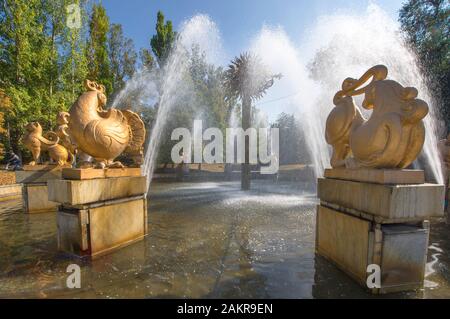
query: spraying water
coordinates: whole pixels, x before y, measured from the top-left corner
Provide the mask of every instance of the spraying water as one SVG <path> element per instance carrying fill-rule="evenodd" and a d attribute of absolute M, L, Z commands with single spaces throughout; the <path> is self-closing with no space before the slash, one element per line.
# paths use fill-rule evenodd
<path fill-rule="evenodd" d="M 363 14 L 340 14 L 319 17 L 315 25 L 305 33 L 300 45 L 296 46 L 281 27 L 271 28 L 265 25 L 251 43 L 250 49 L 260 56 L 273 73 L 282 73 L 283 77 L 269 92 L 265 99 L 270 100 L 274 97 L 288 96 L 276 105 L 267 105 L 270 109 L 261 108 L 264 113 L 283 112 L 295 113 L 306 138 L 306 149 L 309 153 L 317 177 L 322 176 L 324 169 L 330 165 L 330 149 L 324 138 L 326 118 L 333 106 L 332 99 L 346 77 L 357 78 L 373 65 L 384 64 L 389 68 L 389 78 L 396 80 L 405 86 L 415 86 L 419 91 L 419 97 L 428 102 L 431 111 L 425 120 L 426 136 L 424 148 L 421 156 L 434 179 L 439 183 L 444 183 L 437 146 L 440 125 L 437 121 L 438 109 L 426 86 L 424 77 L 418 68 L 415 57 L 405 44 L 400 32 L 398 23 L 376 5 L 371 4 Z M 123 92 L 119 93 L 113 105 L 126 105 L 125 97 L 131 92 L 139 92 L 139 98 L 159 101 L 156 116 L 147 147 L 143 169 L 148 178 L 148 186 L 151 181 L 162 133 L 166 123 L 170 120 L 171 110 L 185 92 L 191 90 L 183 80 L 183 74 L 188 66 L 187 52 L 194 44 L 203 52 L 209 63 L 216 63 L 223 58 L 222 54 L 220 35 L 214 22 L 204 15 L 197 15 L 183 24 L 177 40 L 165 66 L 160 71 L 160 85 L 156 85 L 156 75 L 151 72 L 140 72 L 127 84 Z M 233 113 L 229 123 L 231 127 L 238 126 L 236 117 Z M 361 110 L 366 117 L 370 116 L 370 111 Z M 361 105 L 361 97 L 356 97 L 356 104 Z"/>
<path fill-rule="evenodd" d="M 181 30 L 172 50 L 165 65 L 162 70 L 162 79 L 157 114 L 149 139 L 144 160 L 143 171 L 146 174 L 149 188 L 151 182 L 163 130 L 170 116 L 171 109 L 181 97 L 190 88 L 186 88 L 183 79 L 183 75 L 187 69 L 188 65 L 187 52 L 195 45 L 203 52 L 209 61 L 213 61 L 218 58 L 218 48 L 220 48 L 220 35 L 214 23 L 206 15 L 197 15 L 182 25 Z M 152 91 L 153 86 L 146 88 Z"/>
<path fill-rule="evenodd" d="M 297 118 L 301 121 L 300 125 L 306 137 L 306 147 L 311 156 L 316 176 L 321 176 L 324 167 L 328 165 L 329 161 L 329 151 L 324 139 L 324 122 L 317 107 L 317 100 L 321 92 L 318 84 L 308 77 L 308 71 L 298 51 L 282 28 L 270 28 L 265 26 L 254 40 L 252 44 L 252 51 L 256 52 L 262 59 L 264 63 L 273 71 L 282 73 L 284 75 L 270 93 L 277 96 L 289 96 L 288 100 L 283 100 L 283 104 L 278 107 L 270 106 L 280 112 L 284 111 L 288 113 L 296 112 Z M 294 92 L 300 94 L 291 94 Z"/>
<path fill-rule="evenodd" d="M 183 78 L 187 70 L 189 63 L 188 55 L 190 50 L 195 46 L 204 54 L 207 62 L 215 63 L 222 58 L 221 52 L 221 37 L 215 24 L 207 15 L 197 15 L 182 24 L 181 29 L 165 64 L 160 69 L 152 70 L 143 69 L 137 72 L 126 84 L 123 90 L 119 92 L 113 102 L 112 107 L 129 107 L 134 105 L 133 101 L 139 100 L 143 104 L 150 107 L 157 104 L 156 117 L 150 132 L 142 169 L 147 178 L 147 187 L 150 187 L 163 131 L 170 118 L 173 107 L 176 103 L 192 93 L 193 89 Z"/>
<path fill-rule="evenodd" d="M 321 176 L 325 167 L 329 166 L 329 152 L 324 137 L 326 118 L 333 106 L 332 102 L 334 94 L 338 91 L 343 80 L 348 77 L 357 78 L 373 65 L 384 64 L 389 68 L 389 78 L 396 80 L 405 86 L 413 86 L 418 89 L 420 98 L 428 102 L 431 111 L 425 120 L 426 138 L 422 154 L 435 180 L 439 183 L 444 182 L 437 145 L 439 133 L 437 118 L 438 108 L 425 83 L 425 79 L 419 69 L 414 55 L 407 47 L 399 31 L 399 25 L 376 5 L 371 4 L 365 13 L 357 15 L 351 14 L 341 14 L 320 17 L 314 27 L 307 31 L 302 47 L 296 47 L 281 28 L 272 28 L 264 27 L 253 42 L 252 47 L 274 71 L 283 73 L 284 77 L 278 86 L 283 88 L 285 94 L 300 91 L 284 103 L 297 113 L 300 125 L 304 129 L 308 147 L 315 169 L 316 176 Z M 359 96 L 355 101 L 360 105 L 362 100 Z M 367 118 L 371 112 L 362 110 Z"/>

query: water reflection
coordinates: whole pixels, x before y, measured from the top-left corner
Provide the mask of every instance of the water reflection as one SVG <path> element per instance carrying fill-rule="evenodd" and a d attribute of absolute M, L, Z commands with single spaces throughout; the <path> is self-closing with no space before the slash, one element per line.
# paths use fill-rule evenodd
<path fill-rule="evenodd" d="M 314 254 L 315 200 L 313 186 L 290 183 L 269 184 L 265 182 L 255 182 L 253 191 L 241 193 L 239 183 L 153 183 L 149 203 L 149 235 L 145 240 L 93 261 L 77 259 L 56 253 L 56 230 L 54 213 L 29 215 L 22 212 L 19 202 L 2 203 L 0 214 L 0 297 L 75 298 L 166 298 L 318 298 L 340 297 L 361 298 L 370 297 L 364 290 L 327 262 Z M 450 297 L 448 285 L 448 261 L 449 240 L 445 224 L 432 225 L 431 243 L 443 251 L 432 266 L 434 270 L 427 279 L 438 283 L 437 287 L 427 288 L 422 292 L 396 295 L 409 298 L 424 297 Z M 66 267 L 72 263 L 80 264 L 82 273 L 82 288 L 73 290 L 66 288 Z M 430 248 L 430 262 L 436 251 Z"/>

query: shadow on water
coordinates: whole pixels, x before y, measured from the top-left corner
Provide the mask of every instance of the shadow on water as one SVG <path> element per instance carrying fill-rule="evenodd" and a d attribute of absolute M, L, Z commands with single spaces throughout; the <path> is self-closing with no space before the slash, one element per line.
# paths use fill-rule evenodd
<path fill-rule="evenodd" d="M 92 261 L 76 259 L 56 253 L 56 229 L 54 213 L 29 215 L 23 213 L 19 202 L 2 203 L 0 213 L 0 298 L 16 297 L 55 298 L 297 298 L 365 298 L 372 297 L 340 271 L 314 253 L 315 223 L 315 206 L 317 202 L 313 191 L 305 190 L 305 186 L 289 182 L 269 183 L 265 181 L 256 181 L 251 192 L 240 192 L 238 182 L 154 183 L 149 198 L 149 235 L 142 241 Z M 448 226 L 442 223 L 432 224 L 429 272 L 427 279 L 431 284 L 421 292 L 388 296 L 390 297 L 413 298 L 450 297 L 448 267 L 450 261 L 446 253 L 449 249 Z M 67 266 L 73 262 L 81 266 L 81 289 L 70 289 L 66 288 Z"/>

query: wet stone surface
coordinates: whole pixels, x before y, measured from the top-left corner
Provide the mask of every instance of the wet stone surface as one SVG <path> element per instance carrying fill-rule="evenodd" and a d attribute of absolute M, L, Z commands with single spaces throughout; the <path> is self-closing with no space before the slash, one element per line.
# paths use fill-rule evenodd
<path fill-rule="evenodd" d="M 275 183 L 264 181 L 255 181 L 250 192 L 241 192 L 237 182 L 171 183 L 153 183 L 149 198 L 149 234 L 145 240 L 93 261 L 77 259 L 56 252 L 56 213 L 49 213 L 29 215 L 22 212 L 20 200 L 1 203 L 0 210 L 0 298 L 20 297 L 53 298 L 160 298 L 168 297 L 189 298 L 368 298 L 372 296 L 324 259 L 314 254 L 316 191 L 304 183 Z M 415 292 L 391 295 L 382 297 L 421 298 L 450 298 L 449 252 L 450 248 L 449 226 L 439 220 L 432 223 L 425 289 Z M 67 266 L 74 263 L 81 267 L 81 289 L 70 289 L 66 287 Z"/>

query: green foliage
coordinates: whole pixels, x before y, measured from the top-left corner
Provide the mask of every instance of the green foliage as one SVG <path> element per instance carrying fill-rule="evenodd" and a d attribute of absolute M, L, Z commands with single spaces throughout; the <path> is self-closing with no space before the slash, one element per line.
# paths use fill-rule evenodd
<path fill-rule="evenodd" d="M 0 147 L 7 149 L 11 148 L 26 160 L 29 156 L 21 144 L 20 139 L 24 131 L 24 126 L 31 121 L 39 121 L 45 130 L 54 129 L 57 111 L 68 109 L 84 89 L 83 82 L 86 78 L 100 82 L 106 86 L 110 101 L 114 101 L 114 95 L 118 93 L 129 79 L 136 75 L 135 68 L 138 57 L 132 41 L 125 37 L 122 27 L 117 24 L 111 24 L 104 8 L 101 4 L 94 4 L 89 10 L 87 0 L 1 0 L 0 8 Z M 198 117 L 202 119 L 205 127 L 213 127 L 226 128 L 232 112 L 236 110 L 237 98 L 227 97 L 227 89 L 223 85 L 225 74 L 223 69 L 207 63 L 204 54 L 195 46 L 191 51 L 187 52 L 185 58 L 189 66 L 183 76 L 183 91 L 176 103 L 172 116 L 162 138 L 160 157 L 163 162 L 170 162 L 170 150 L 174 143 L 170 139 L 170 134 L 175 127 L 192 127 L 193 121 Z M 163 14 L 159 11 L 156 26 L 156 33 L 151 39 L 151 48 L 139 50 L 140 65 L 159 83 L 162 69 L 176 38 L 171 21 L 165 21 Z M 158 109 L 158 104 L 148 105 L 151 101 L 141 100 L 139 92 L 131 92 L 124 100 L 122 107 L 131 107 L 142 115 L 149 133 Z M 68 4 L 79 4 L 81 11 L 81 28 L 69 28 L 66 24 L 67 14 L 66 9 Z M 157 86 L 155 96 L 161 90 Z"/>
<path fill-rule="evenodd" d="M 447 0 L 410 0 L 405 3 L 400 11 L 399 18 L 403 31 L 406 33 L 408 42 L 416 52 L 422 65 L 423 70 L 430 78 L 429 84 L 433 92 L 442 106 L 442 110 L 445 115 L 447 126 L 450 126 L 450 2 Z"/>
<path fill-rule="evenodd" d="M 155 65 L 155 61 L 152 55 L 151 51 L 145 48 L 142 48 L 139 53 L 139 55 L 141 66 L 142 68 L 146 68 L 147 70 L 151 70 Z"/>
<path fill-rule="evenodd" d="M 164 65 L 165 61 L 167 58 L 172 47 L 174 41 L 176 37 L 176 34 L 173 30 L 172 23 L 169 19 L 166 23 L 163 13 L 160 11 L 158 11 L 157 16 L 156 30 L 156 34 L 152 37 L 150 42 L 152 50 L 158 60 L 160 67 Z"/>
<path fill-rule="evenodd" d="M 25 126 L 29 121 L 39 121 L 45 130 L 54 129 L 57 111 L 67 110 L 83 90 L 83 82 L 87 77 L 105 85 L 109 93 L 122 88 L 126 80 L 134 74 L 137 56 L 131 40 L 124 37 L 121 25 L 112 25 L 109 29 L 109 20 L 103 7 L 95 3 L 88 17 L 87 0 L 1 0 L 0 5 L 0 89 L 0 115 L 1 120 L 0 143 L 20 154 L 25 150 L 19 141 Z M 80 6 L 81 28 L 70 28 L 67 24 L 67 7 L 70 3 Z M 30 154 L 25 153 L 25 158 Z"/>
<path fill-rule="evenodd" d="M 108 46 L 107 44 L 109 28 L 109 20 L 104 7 L 100 4 L 94 4 L 92 8 L 92 14 L 89 23 L 89 36 L 87 48 L 88 64 L 89 71 L 88 76 L 90 80 L 93 80 L 104 85 L 106 89 L 107 94 L 112 93 L 113 85 L 111 78 L 110 63 L 108 56 Z"/>
<path fill-rule="evenodd" d="M 11 101 L 9 98 L 1 88 L 0 90 L 0 158 L 3 159 L 3 156 L 5 152 L 5 150 L 10 148 L 9 137 L 9 132 L 8 127 L 5 123 L 5 115 L 11 111 Z"/>
<path fill-rule="evenodd" d="M 112 92 L 117 93 L 125 86 L 125 81 L 134 75 L 137 58 L 137 54 L 134 49 L 134 45 L 132 40 L 124 36 L 121 24 L 112 24 L 108 36 L 108 47 L 109 59 L 111 67 L 111 74 Z"/>
<path fill-rule="evenodd" d="M 55 1 L 45 0 L 3 0 L 0 5 L 0 71 L 2 75 L 0 82 L 0 87 L 11 103 L 11 107 L 4 112 L 4 127 L 8 127 L 8 145 L 17 152 L 22 150 L 19 140 L 25 124 L 30 121 L 37 120 L 41 122 L 44 128 L 49 129 L 54 123 L 55 113 L 59 110 L 66 108 L 70 100 L 65 89 L 66 81 L 61 75 L 66 52 L 61 52 L 65 38 L 65 6 L 69 1 L 61 0 Z"/>
<path fill-rule="evenodd" d="M 87 24 L 87 13 L 84 7 L 86 0 L 81 1 L 74 1 L 75 4 L 79 4 L 83 10 L 81 10 L 81 18 L 83 23 L 81 28 L 63 28 L 63 36 L 59 50 L 62 52 L 60 59 L 61 70 L 59 76 L 63 83 L 63 91 L 68 101 L 66 105 L 69 107 L 83 90 L 83 83 L 88 75 L 88 60 L 86 55 L 87 47 L 85 39 L 88 27 Z"/>

